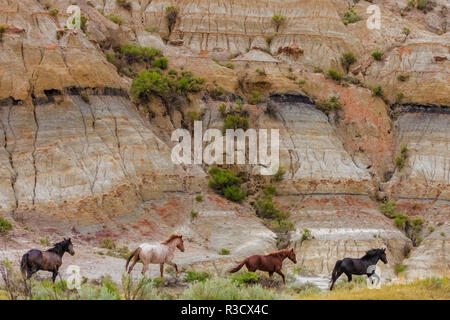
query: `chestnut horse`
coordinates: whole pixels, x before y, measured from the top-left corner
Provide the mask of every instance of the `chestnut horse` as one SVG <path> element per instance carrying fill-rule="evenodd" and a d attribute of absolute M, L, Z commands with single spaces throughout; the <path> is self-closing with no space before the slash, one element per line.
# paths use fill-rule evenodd
<path fill-rule="evenodd" d="M 234 273 L 241 269 L 245 264 L 249 271 L 254 272 L 257 270 L 265 271 L 268 272 L 271 278 L 274 272 L 278 273 L 282 278 L 285 284 L 285 277 L 281 270 L 283 261 L 284 259 L 289 258 L 293 263 L 297 263 L 295 254 L 293 248 L 288 248 L 264 255 L 254 255 L 250 256 L 243 260 L 240 264 L 235 267 L 228 270 L 229 273 Z"/>
<path fill-rule="evenodd" d="M 184 252 L 184 243 L 181 234 L 171 234 L 167 240 L 158 245 L 153 245 L 145 243 L 142 244 L 132 252 L 127 260 L 126 265 L 126 271 L 130 274 L 135 264 L 140 260 L 143 264 L 142 275 L 144 275 L 148 269 L 148 265 L 151 263 L 156 264 L 160 264 L 160 270 L 161 278 L 163 278 L 163 270 L 164 262 L 174 267 L 176 271 L 176 275 L 178 276 L 179 272 L 176 264 L 172 260 L 174 257 L 174 252 L 177 247 L 181 252 Z M 128 269 L 129 262 L 134 258 L 133 262 Z"/>
<path fill-rule="evenodd" d="M 33 249 L 24 254 L 21 260 L 21 271 L 24 278 L 29 279 L 35 273 L 40 270 L 49 271 L 53 273 L 52 280 L 54 283 L 59 271 L 59 269 L 62 264 L 62 258 L 65 252 L 67 252 L 73 256 L 75 253 L 73 249 L 73 245 L 70 238 L 66 240 L 64 237 L 64 240 L 60 242 L 55 244 L 53 248 L 51 248 L 44 252 L 40 250 Z"/>

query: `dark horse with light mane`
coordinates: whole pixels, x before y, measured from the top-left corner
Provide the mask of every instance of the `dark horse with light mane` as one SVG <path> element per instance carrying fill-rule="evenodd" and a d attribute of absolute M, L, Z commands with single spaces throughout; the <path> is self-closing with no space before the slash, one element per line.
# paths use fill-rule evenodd
<path fill-rule="evenodd" d="M 60 242 L 55 244 L 54 247 L 44 251 L 33 249 L 24 254 L 21 261 L 21 271 L 25 279 L 29 279 L 35 273 L 40 270 L 49 271 L 53 273 L 52 279 L 54 283 L 57 275 L 58 275 L 60 266 L 62 265 L 62 258 L 65 252 L 67 252 L 73 256 L 75 253 L 73 249 L 73 245 L 70 238 L 66 240 L 64 237 L 64 240 Z"/>
<path fill-rule="evenodd" d="M 278 273 L 282 278 L 285 284 L 285 277 L 281 270 L 282 268 L 282 264 L 284 259 L 289 258 L 292 262 L 297 263 L 295 254 L 293 248 L 288 248 L 264 255 L 254 255 L 250 256 L 243 260 L 240 264 L 235 267 L 228 270 L 229 273 L 234 273 L 241 269 L 245 264 L 249 271 L 254 272 L 257 270 L 265 271 L 268 272 L 270 277 L 272 276 L 274 272 Z"/>
<path fill-rule="evenodd" d="M 334 268 L 332 272 L 332 276 L 330 290 L 332 290 L 335 283 L 340 276 L 345 273 L 348 278 L 349 283 L 352 279 L 352 274 L 357 275 L 361 275 L 365 274 L 369 277 L 375 273 L 375 268 L 368 268 L 371 266 L 375 266 L 380 259 L 386 264 L 388 263 L 386 257 L 385 248 L 381 249 L 372 249 L 366 252 L 366 253 L 363 257 L 359 259 L 353 258 L 346 258 L 337 261 Z"/>

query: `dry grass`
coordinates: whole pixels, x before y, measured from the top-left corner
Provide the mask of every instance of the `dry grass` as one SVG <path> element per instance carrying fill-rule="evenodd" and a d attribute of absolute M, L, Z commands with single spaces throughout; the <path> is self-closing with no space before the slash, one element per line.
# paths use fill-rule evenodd
<path fill-rule="evenodd" d="M 450 300 L 450 277 L 445 277 L 443 278 L 431 278 L 417 281 L 406 284 L 399 284 L 385 285 L 378 289 L 369 289 L 365 287 L 355 288 L 343 287 L 330 292 L 331 291 L 301 297 L 301 299 L 312 300 Z"/>

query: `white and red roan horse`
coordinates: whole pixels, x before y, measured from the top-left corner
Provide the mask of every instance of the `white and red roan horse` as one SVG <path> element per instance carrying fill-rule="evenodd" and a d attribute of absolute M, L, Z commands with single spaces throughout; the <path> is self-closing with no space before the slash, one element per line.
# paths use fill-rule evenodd
<path fill-rule="evenodd" d="M 142 244 L 132 252 L 127 260 L 126 265 L 126 270 L 129 274 L 138 261 L 141 261 L 143 265 L 142 274 L 144 276 L 148 268 L 149 263 L 160 264 L 160 272 L 162 278 L 163 276 L 163 270 L 164 262 L 174 267 L 176 271 L 176 275 L 178 276 L 179 272 L 176 264 L 172 260 L 174 257 L 174 252 L 177 247 L 181 252 L 184 252 L 184 246 L 183 239 L 181 234 L 171 234 L 167 240 L 158 245 L 154 245 L 146 243 Z M 129 263 L 133 258 L 133 262 L 129 268 L 128 267 Z"/>

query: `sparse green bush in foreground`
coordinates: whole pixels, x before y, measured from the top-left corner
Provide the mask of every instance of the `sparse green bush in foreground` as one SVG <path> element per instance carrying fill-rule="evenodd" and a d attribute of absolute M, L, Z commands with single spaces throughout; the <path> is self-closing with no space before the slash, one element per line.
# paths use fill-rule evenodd
<path fill-rule="evenodd" d="M 211 274 L 207 272 L 197 272 L 193 270 L 188 270 L 185 275 L 183 279 L 183 282 L 188 282 L 186 283 L 195 282 L 203 282 L 210 278 L 211 278 Z"/>
<path fill-rule="evenodd" d="M 230 279 L 220 278 L 215 278 L 202 282 L 197 282 L 193 284 L 187 289 L 183 293 L 180 298 L 188 300 L 276 300 L 283 299 L 283 297 L 272 291 L 264 288 L 259 285 L 255 285 L 246 287 L 239 285 Z"/>
<path fill-rule="evenodd" d="M 257 283 L 260 277 L 257 273 L 253 272 L 246 271 L 244 272 L 240 272 L 232 275 L 232 280 L 238 284 L 241 285 L 245 285 L 250 284 Z"/>

